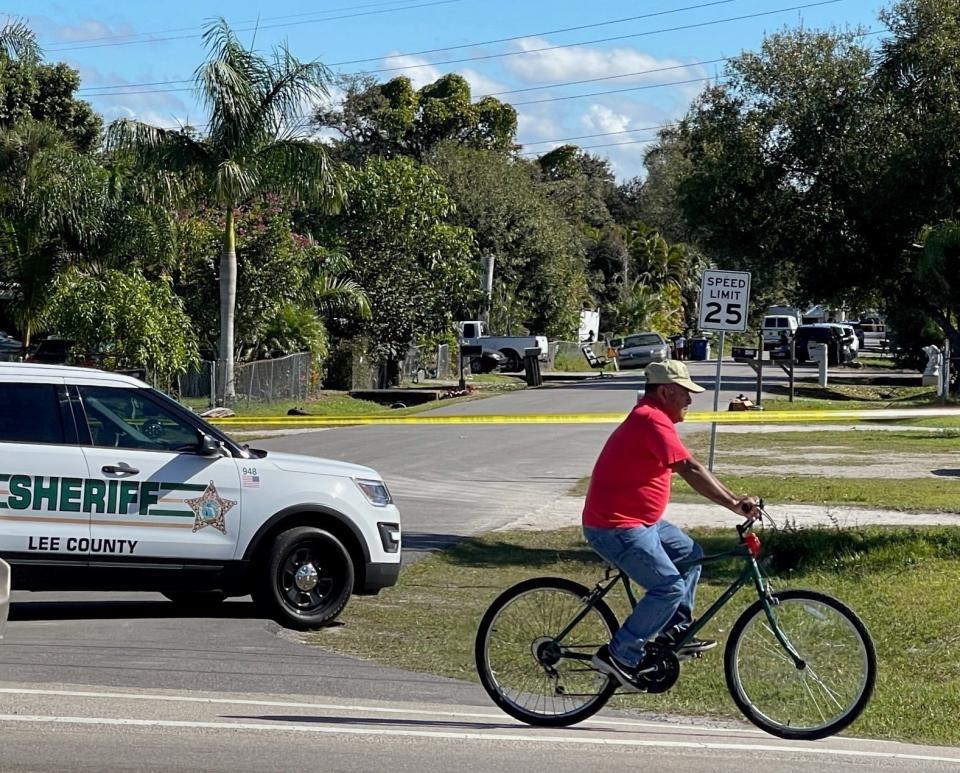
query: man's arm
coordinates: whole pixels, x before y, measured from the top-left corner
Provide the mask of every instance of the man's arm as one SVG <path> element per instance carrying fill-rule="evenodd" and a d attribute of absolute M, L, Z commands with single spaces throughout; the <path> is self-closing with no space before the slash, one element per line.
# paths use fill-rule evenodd
<path fill-rule="evenodd" d="M 703 465 L 691 456 L 671 466 L 674 472 L 678 474 L 698 493 L 711 501 L 728 509 L 743 517 L 756 516 L 756 499 L 748 496 L 737 496 L 731 491 Z"/>

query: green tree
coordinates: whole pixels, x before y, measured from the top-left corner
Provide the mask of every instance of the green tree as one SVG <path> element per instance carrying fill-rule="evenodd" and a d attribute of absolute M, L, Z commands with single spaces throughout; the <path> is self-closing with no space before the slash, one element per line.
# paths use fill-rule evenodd
<path fill-rule="evenodd" d="M 613 220 L 607 204 L 616 194 L 615 178 L 609 163 L 604 159 L 585 152 L 573 145 L 563 145 L 539 157 L 536 161 L 541 170 L 545 186 L 551 199 L 556 202 L 573 222 L 600 228 L 612 224 Z"/>
<path fill-rule="evenodd" d="M 334 206 L 341 200 L 341 189 L 324 146 L 292 134 L 305 101 L 327 94 L 328 72 L 320 62 L 300 62 L 285 46 L 274 51 L 270 59 L 245 48 L 222 18 L 207 26 L 203 38 L 210 57 L 196 70 L 196 87 L 209 112 L 205 135 L 199 136 L 189 129 L 167 130 L 130 120 L 116 122 L 110 129 L 110 148 L 135 153 L 142 166 L 179 176 L 165 176 L 162 183 L 189 181 L 203 200 L 220 209 L 224 216 L 219 272 L 220 317 L 219 354 L 225 376 L 219 381 L 222 400 L 233 399 L 234 323 L 237 295 L 237 264 L 235 220 L 238 207 L 269 192 L 282 192 L 300 200 Z"/>
<path fill-rule="evenodd" d="M 874 96 L 872 56 L 855 35 L 798 30 L 770 36 L 759 53 L 746 53 L 730 61 L 725 82 L 705 91 L 665 147 L 672 153 L 682 152 L 685 158 L 677 188 L 681 209 L 697 240 L 716 264 L 725 268 L 752 270 L 756 288 L 786 289 L 797 283 L 806 299 L 841 302 L 857 296 L 866 300 L 875 294 L 875 280 L 890 258 L 891 220 L 884 223 L 874 205 L 884 181 L 882 172 L 889 142 L 885 129 L 887 118 Z"/>
<path fill-rule="evenodd" d="M 329 353 L 329 341 L 326 328 L 322 320 L 314 310 L 294 303 L 287 303 L 277 309 L 275 313 L 266 319 L 261 340 L 257 341 L 255 351 L 258 357 L 267 358 L 300 351 L 309 351 L 313 357 L 313 364 L 315 371 L 319 372 Z"/>
<path fill-rule="evenodd" d="M 431 155 L 429 162 L 440 174 L 447 190 L 456 203 L 456 223 L 471 228 L 476 239 L 479 255 L 492 255 L 495 259 L 495 298 L 513 298 L 511 320 L 532 332 L 571 341 L 578 327 L 581 304 L 592 300 L 588 289 L 583 237 L 578 228 L 551 199 L 538 180 L 539 170 L 534 164 L 515 160 L 498 153 L 446 144 Z M 517 320 L 516 311 L 526 310 L 526 317 Z"/>
<path fill-rule="evenodd" d="M 347 204 L 339 215 L 314 218 L 312 225 L 317 241 L 332 252 L 348 256 L 352 263 L 351 276 L 366 293 L 372 313 L 370 320 L 354 318 L 343 325 L 344 334 L 365 336 L 372 344 L 372 353 L 382 359 L 395 360 L 403 356 L 411 341 L 447 331 L 476 299 L 478 282 L 470 230 L 451 224 L 455 207 L 435 172 L 406 158 L 389 159 L 371 159 L 352 176 Z"/>
<path fill-rule="evenodd" d="M 342 158 L 354 164 L 360 164 L 369 157 L 406 155 L 421 160 L 442 142 L 450 141 L 470 147 L 506 152 L 513 149 L 517 125 L 517 115 L 513 107 L 492 97 L 473 102 L 469 85 L 461 75 L 448 74 L 416 91 L 408 77 L 401 76 L 381 84 L 369 77 L 349 77 L 344 83 L 346 95 L 341 106 L 318 109 L 313 120 L 318 127 L 336 129 L 342 136 L 336 147 Z"/>
<path fill-rule="evenodd" d="M 76 99 L 74 95 L 80 84 L 79 72 L 62 63 L 44 64 L 41 60 L 41 51 L 31 30 L 21 21 L 9 20 L 0 30 L 0 127 L 9 127 L 26 119 L 49 124 L 57 128 L 77 151 L 90 152 L 99 143 L 102 126 L 101 120 L 87 102 Z"/>
<path fill-rule="evenodd" d="M 107 175 L 94 159 L 78 153 L 55 127 L 28 118 L 11 127 L 0 128 L 0 274 L 14 294 L 14 318 L 20 329 L 25 346 L 29 345 L 34 332 L 44 320 L 50 284 L 58 271 L 67 265 L 81 261 L 85 249 L 104 229 L 104 212 L 108 208 L 109 190 Z"/>
<path fill-rule="evenodd" d="M 351 263 L 345 256 L 333 254 L 300 233 L 288 206 L 269 199 L 238 208 L 235 220 L 237 239 L 238 265 L 235 355 L 239 358 L 287 354 L 308 348 L 316 353 L 316 365 L 322 364 L 327 339 L 326 332 L 314 335 L 313 328 L 336 316 L 368 318 L 370 314 L 369 299 L 350 275 Z M 222 220 L 218 211 L 203 209 L 179 218 L 175 225 L 174 259 L 168 269 L 175 291 L 183 298 L 204 349 L 213 348 L 217 338 L 215 268 L 222 230 Z M 302 334 L 288 334 L 295 328 L 302 328 Z M 322 341 L 323 346 L 313 347 L 313 341 Z"/>
<path fill-rule="evenodd" d="M 902 277 L 901 292 L 909 293 L 914 299 L 913 307 L 927 316 L 949 340 L 953 353 L 960 352 L 960 220 L 947 220 L 934 227 L 924 228 L 920 235 L 920 250 L 912 249 L 906 260 L 907 269 Z M 933 342 L 925 339 L 920 345 Z M 922 322 L 916 327 L 923 331 Z M 901 346 L 906 342 L 898 341 Z M 904 301 L 901 295 L 900 304 Z"/>
<path fill-rule="evenodd" d="M 137 269 L 125 271 L 109 269 L 99 275 L 72 269 L 59 274 L 49 299 L 48 318 L 61 334 L 74 340 L 76 349 L 81 353 L 95 352 L 117 368 L 145 367 L 162 385 L 167 386 L 173 377 L 184 372 L 199 361 L 196 338 L 182 304 L 167 283 L 149 280 Z"/>

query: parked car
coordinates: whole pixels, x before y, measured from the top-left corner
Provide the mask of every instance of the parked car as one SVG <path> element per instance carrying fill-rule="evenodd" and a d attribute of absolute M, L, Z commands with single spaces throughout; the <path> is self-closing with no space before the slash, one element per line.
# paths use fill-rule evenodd
<path fill-rule="evenodd" d="M 4 360 L 19 359 L 23 346 L 22 342 L 8 335 L 8 334 L 0 330 L 0 359 Z"/>
<path fill-rule="evenodd" d="M 857 338 L 858 349 L 863 349 L 863 343 L 866 338 L 863 333 L 863 326 L 858 322 L 851 322 L 849 326 L 853 328 L 853 333 Z"/>
<path fill-rule="evenodd" d="M 864 337 L 863 330 L 859 327 L 859 323 L 843 323 L 842 327 L 847 338 L 851 340 L 851 346 L 858 352 L 863 347 L 864 341 Z"/>
<path fill-rule="evenodd" d="M 779 346 L 783 335 L 785 334 L 788 340 L 793 336 L 798 326 L 798 322 L 796 316 L 784 315 L 769 315 L 764 317 L 762 324 L 762 337 L 764 349 L 773 349 Z"/>
<path fill-rule="evenodd" d="M 66 364 L 71 361 L 70 351 L 74 343 L 71 339 L 48 338 L 39 342 L 33 350 L 27 354 L 26 361 L 41 364 L 51 364 L 55 365 Z"/>
<path fill-rule="evenodd" d="M 842 325 L 834 323 L 815 323 L 799 326 L 794 336 L 795 344 L 795 357 L 797 363 L 804 363 L 812 359 L 809 349 L 809 343 L 826 343 L 828 347 L 828 365 L 836 365 L 850 361 L 856 358 L 856 350 L 851 345 L 851 340 L 856 341 L 853 331 L 845 332 Z"/>
<path fill-rule="evenodd" d="M 621 368 L 643 367 L 653 362 L 663 361 L 669 359 L 670 351 L 670 345 L 660 334 L 652 332 L 645 332 L 625 336 L 621 345 L 617 352 L 617 364 Z"/>
<path fill-rule="evenodd" d="M 503 369 L 507 366 L 508 361 L 506 356 L 500 352 L 494 349 L 485 349 L 480 356 L 471 357 L 468 364 L 471 373 L 480 374 L 496 372 Z"/>

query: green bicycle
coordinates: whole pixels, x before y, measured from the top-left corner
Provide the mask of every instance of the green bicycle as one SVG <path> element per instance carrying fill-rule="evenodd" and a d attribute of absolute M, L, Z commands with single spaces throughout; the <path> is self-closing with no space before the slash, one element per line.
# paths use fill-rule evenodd
<path fill-rule="evenodd" d="M 702 564 L 736 556 L 745 559 L 743 572 L 689 628 L 684 639 L 669 649 L 654 650 L 654 668 L 644 673 L 648 693 L 663 693 L 674 685 L 681 671 L 677 651 L 700 631 L 742 587 L 753 584 L 758 597 L 739 617 L 728 635 L 724 657 L 726 683 L 737 707 L 753 724 L 780 738 L 813 740 L 840 732 L 860 715 L 871 698 L 876 678 L 876 657 L 872 639 L 864 623 L 845 604 L 823 593 L 804 590 L 773 591 L 758 562 L 762 546 L 751 521 L 738 525 L 739 544 L 731 550 L 696 560 Z M 494 601 L 481 620 L 475 642 L 475 657 L 481 683 L 494 702 L 511 717 L 535 726 L 565 726 L 580 722 L 599 711 L 619 687 L 619 682 L 591 666 L 592 655 L 619 629 L 619 621 L 603 597 L 621 583 L 632 606 L 637 600 L 626 575 L 610 566 L 593 589 L 560 577 L 531 578 L 506 590 Z M 760 504 L 760 519 L 770 519 Z"/>

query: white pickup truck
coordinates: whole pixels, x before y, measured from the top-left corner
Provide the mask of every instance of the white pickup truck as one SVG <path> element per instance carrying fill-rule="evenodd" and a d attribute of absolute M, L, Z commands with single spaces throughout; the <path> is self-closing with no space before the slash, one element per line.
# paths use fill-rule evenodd
<path fill-rule="evenodd" d="M 537 347 L 541 351 L 539 359 L 545 362 L 548 358 L 548 342 L 546 336 L 491 336 L 484 321 L 474 321 L 463 321 L 459 323 L 461 345 L 481 346 L 486 350 L 497 350 L 507 359 L 503 369 L 509 372 L 515 372 L 523 370 L 524 349 Z"/>

